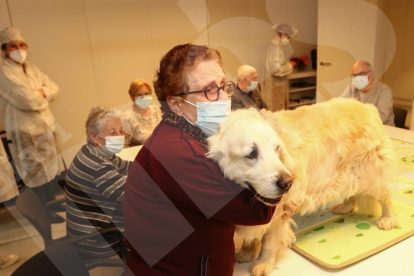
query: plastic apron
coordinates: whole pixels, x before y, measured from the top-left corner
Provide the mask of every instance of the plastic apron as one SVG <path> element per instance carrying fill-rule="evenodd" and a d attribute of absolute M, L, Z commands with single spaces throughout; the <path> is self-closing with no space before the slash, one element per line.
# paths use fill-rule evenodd
<path fill-rule="evenodd" d="M 263 97 L 268 109 L 271 111 L 276 111 L 286 109 L 286 102 L 288 87 L 288 75 L 293 71 L 289 61 L 293 53 L 293 50 L 290 44 L 282 46 L 280 42 L 276 42 L 272 40 L 267 50 L 266 57 L 266 61 L 264 73 L 263 92 Z"/>
<path fill-rule="evenodd" d="M 5 58 L 3 58 L 4 63 L 0 71 L 0 112 L 3 119 L 3 124 L 7 133 L 7 138 L 13 142 L 9 145 L 13 161 L 20 176 L 28 187 L 37 187 L 52 181 L 62 170 L 62 165 L 55 138 L 55 127 L 54 118 L 49 109 L 49 102 L 55 99 L 57 95 L 58 86 L 54 83 L 43 73 L 35 66 L 25 62 L 26 74 L 21 66 Z M 41 96 L 37 89 L 43 89 L 46 95 L 46 99 Z"/>

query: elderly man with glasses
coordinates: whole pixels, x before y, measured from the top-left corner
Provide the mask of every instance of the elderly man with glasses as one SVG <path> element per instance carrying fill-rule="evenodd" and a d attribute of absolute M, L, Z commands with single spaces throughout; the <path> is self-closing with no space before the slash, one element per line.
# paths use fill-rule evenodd
<path fill-rule="evenodd" d="M 368 103 L 373 104 L 377 108 L 383 124 L 394 126 L 393 97 L 390 87 L 374 79 L 374 73 L 371 64 L 366 61 L 358 61 L 352 66 L 351 73 L 352 83 L 345 90 L 340 97 L 345 98 L 353 98 L 363 103 Z"/>

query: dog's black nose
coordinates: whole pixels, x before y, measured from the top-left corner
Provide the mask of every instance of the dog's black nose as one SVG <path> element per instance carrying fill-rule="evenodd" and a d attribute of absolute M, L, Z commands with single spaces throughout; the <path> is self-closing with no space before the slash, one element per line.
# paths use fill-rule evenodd
<path fill-rule="evenodd" d="M 278 186 L 283 192 L 287 192 L 291 187 L 293 182 L 293 178 L 289 176 L 285 176 L 287 177 L 282 177 L 276 181 L 277 188 Z"/>

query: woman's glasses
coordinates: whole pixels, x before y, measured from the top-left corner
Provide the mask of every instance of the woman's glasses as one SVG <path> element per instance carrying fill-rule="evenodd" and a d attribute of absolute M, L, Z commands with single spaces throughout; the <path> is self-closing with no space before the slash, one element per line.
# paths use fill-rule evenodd
<path fill-rule="evenodd" d="M 235 86 L 234 82 L 230 81 L 226 82 L 224 85 L 220 87 L 215 84 L 212 84 L 206 87 L 201 90 L 188 92 L 177 94 L 176 95 L 176 96 L 180 96 L 195 93 L 199 93 L 203 92 L 206 97 L 209 101 L 217 101 L 219 97 L 220 93 L 221 89 L 222 90 L 229 96 L 233 95 L 235 91 Z"/>

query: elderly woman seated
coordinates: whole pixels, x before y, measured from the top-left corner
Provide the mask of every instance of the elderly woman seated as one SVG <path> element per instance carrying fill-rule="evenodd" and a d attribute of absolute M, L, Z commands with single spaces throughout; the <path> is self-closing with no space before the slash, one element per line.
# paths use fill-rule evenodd
<path fill-rule="evenodd" d="M 160 121 L 162 117 L 161 112 L 159 107 L 154 105 L 150 105 L 153 99 L 151 96 L 152 92 L 150 85 L 144 79 L 136 79 L 130 84 L 129 94 L 132 101 L 134 103 L 132 107 L 125 112 L 122 117 L 122 122 L 126 136 L 126 145 L 131 146 L 144 144 Z"/>
<path fill-rule="evenodd" d="M 86 123 L 87 144 L 82 147 L 74 159 L 67 173 L 65 190 L 67 207 L 67 234 L 69 238 L 91 233 L 98 229 L 103 229 L 116 226 L 123 231 L 123 198 L 126 179 L 131 162 L 123 160 L 115 155 L 123 149 L 124 143 L 124 136 L 120 118 L 121 114 L 118 110 L 96 107 L 91 110 Z M 121 245 L 116 234 L 104 235 L 104 239 L 83 241 L 82 244 L 77 244 L 78 251 L 85 257 L 106 257 L 121 252 Z"/>

